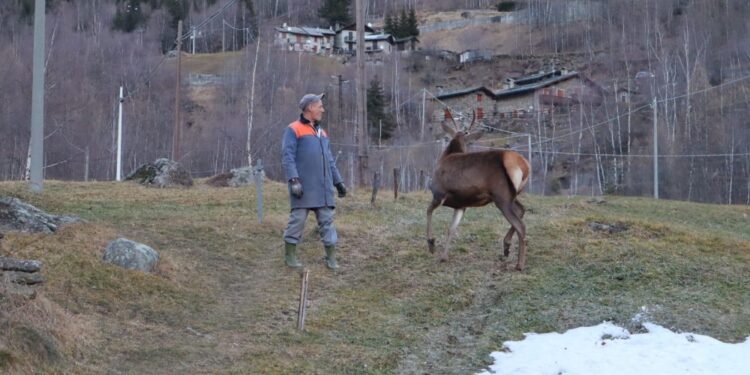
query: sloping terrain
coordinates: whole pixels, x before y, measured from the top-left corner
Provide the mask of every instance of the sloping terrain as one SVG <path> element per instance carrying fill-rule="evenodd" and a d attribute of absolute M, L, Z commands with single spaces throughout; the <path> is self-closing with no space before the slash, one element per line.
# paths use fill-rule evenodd
<path fill-rule="evenodd" d="M 67 183 L 48 181 L 42 194 L 30 194 L 23 183 L 0 183 L 0 195 L 17 196 L 51 213 L 79 215 L 89 222 L 68 226 L 51 235 L 5 234 L 0 255 L 43 260 L 46 282 L 33 302 L 0 300 L 8 329 L 0 331 L 0 373 L 217 373 L 340 373 L 467 373 L 482 369 L 503 340 L 520 339 L 524 332 L 548 332 L 611 321 L 639 330 L 629 319 L 647 305 L 653 322 L 675 329 L 704 334 L 735 343 L 750 335 L 750 208 L 611 197 L 605 201 L 576 198 L 527 196 L 528 260 L 525 272 L 514 271 L 515 247 L 509 259 L 500 259 L 500 238 L 508 226 L 494 206 L 469 210 L 460 228 L 448 263 L 440 263 L 425 249 L 424 211 L 429 197 L 424 193 L 408 194 L 395 201 L 383 190 L 375 207 L 369 205 L 369 191 L 360 190 L 340 201 L 337 209 L 342 271 L 334 273 L 325 270 L 312 216 L 307 224 L 301 259 L 310 269 L 309 303 L 304 333 L 296 330 L 300 274 L 283 266 L 281 237 L 288 211 L 285 186 L 269 181 L 264 186 L 264 221 L 257 224 L 254 188 L 211 189 L 200 183 L 192 189 L 150 189 L 128 183 Z M 100 263 L 103 245 L 121 235 L 154 247 L 161 255 L 157 274 L 147 275 Z M 442 235 L 451 216 L 450 209 L 436 210 L 436 231 Z M 595 223 L 625 228 L 623 232 L 602 231 Z M 56 349 L 57 357 L 47 356 L 40 342 Z M 31 337 L 23 345 L 16 337 Z"/>

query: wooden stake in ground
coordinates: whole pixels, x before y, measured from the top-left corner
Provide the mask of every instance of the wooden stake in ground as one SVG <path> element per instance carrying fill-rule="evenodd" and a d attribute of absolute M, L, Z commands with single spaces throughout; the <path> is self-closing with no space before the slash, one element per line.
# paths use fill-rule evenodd
<path fill-rule="evenodd" d="M 306 315 L 306 311 L 307 295 L 308 285 L 309 271 L 306 267 L 301 273 L 301 285 L 299 305 L 298 312 L 298 317 L 297 326 L 299 331 L 304 331 L 304 322 Z"/>
<path fill-rule="evenodd" d="M 393 173 L 393 184 L 394 200 L 398 200 L 399 180 L 400 168 L 394 168 Z"/>
<path fill-rule="evenodd" d="M 380 184 L 380 174 L 379 172 L 375 172 L 373 182 L 373 187 L 371 199 L 371 204 L 374 205 L 376 200 L 376 198 Z"/>

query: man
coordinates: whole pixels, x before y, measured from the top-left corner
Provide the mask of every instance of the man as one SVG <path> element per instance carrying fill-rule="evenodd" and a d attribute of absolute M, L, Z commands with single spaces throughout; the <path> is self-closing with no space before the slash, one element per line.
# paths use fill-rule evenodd
<path fill-rule="evenodd" d="M 339 198 L 347 194 L 342 178 L 334 163 L 327 134 L 319 125 L 325 111 L 322 101 L 323 95 L 305 94 L 299 102 L 299 107 L 302 112 L 299 119 L 288 126 L 285 130 L 282 143 L 282 162 L 289 189 L 291 210 L 287 227 L 284 232 L 285 252 L 285 262 L 288 267 L 297 268 L 302 266 L 297 257 L 297 245 L 300 240 L 309 211 L 314 211 L 318 223 L 319 233 L 325 249 L 325 265 L 334 271 L 338 266 L 335 256 L 336 252 L 337 234 L 333 224 L 335 204 L 333 194 L 333 187 L 337 189 Z"/>

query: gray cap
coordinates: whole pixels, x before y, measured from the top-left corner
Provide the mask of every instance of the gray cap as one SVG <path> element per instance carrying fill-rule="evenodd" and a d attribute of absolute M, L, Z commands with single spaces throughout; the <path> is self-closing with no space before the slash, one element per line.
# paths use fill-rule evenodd
<path fill-rule="evenodd" d="M 321 101 L 325 95 L 325 93 L 320 93 L 322 94 L 307 94 L 302 97 L 299 103 L 299 107 L 303 112 L 307 106 L 314 103 L 318 101 Z"/>

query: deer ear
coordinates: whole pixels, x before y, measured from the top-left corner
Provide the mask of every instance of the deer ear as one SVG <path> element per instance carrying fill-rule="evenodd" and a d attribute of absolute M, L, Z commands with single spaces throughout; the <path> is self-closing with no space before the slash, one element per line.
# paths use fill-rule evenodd
<path fill-rule="evenodd" d="M 471 142 L 477 140 L 483 136 L 484 132 L 485 131 L 480 130 L 472 133 L 468 135 L 465 138 L 467 142 Z"/>
<path fill-rule="evenodd" d="M 455 130 L 448 126 L 445 122 L 441 122 L 441 126 L 444 132 L 448 134 L 451 138 L 455 136 L 456 132 Z"/>

